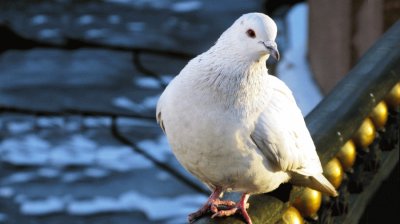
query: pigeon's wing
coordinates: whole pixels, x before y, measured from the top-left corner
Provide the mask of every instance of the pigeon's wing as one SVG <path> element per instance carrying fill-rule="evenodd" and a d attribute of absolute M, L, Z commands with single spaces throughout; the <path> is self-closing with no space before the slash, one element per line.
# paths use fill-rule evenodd
<path fill-rule="evenodd" d="M 300 110 L 297 105 L 291 92 L 287 86 L 281 81 L 275 77 L 271 76 L 269 91 L 272 91 L 270 99 L 265 108 L 256 121 L 255 128 L 251 136 L 252 139 L 271 164 L 273 164 L 276 170 L 291 171 L 297 172 L 306 175 L 311 175 L 317 173 L 322 173 L 322 168 L 312 140 Z"/>
<path fill-rule="evenodd" d="M 283 82 L 276 78 L 271 76 L 271 86 L 269 90 L 272 91 L 270 99 L 265 108 L 256 121 L 255 128 L 251 136 L 251 138 L 276 171 L 287 171 L 291 177 L 290 181 L 297 185 L 306 186 L 333 196 L 337 196 L 337 192 L 330 182 L 323 176 L 321 164 L 314 145 L 300 110 L 297 105 L 291 92 Z"/>

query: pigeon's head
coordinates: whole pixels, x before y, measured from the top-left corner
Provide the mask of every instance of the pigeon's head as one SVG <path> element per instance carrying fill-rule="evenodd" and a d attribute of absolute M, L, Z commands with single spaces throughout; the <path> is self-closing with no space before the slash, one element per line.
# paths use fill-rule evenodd
<path fill-rule="evenodd" d="M 239 51 L 240 55 L 246 55 L 250 56 L 252 60 L 257 60 L 262 57 L 267 56 L 266 59 L 270 55 L 278 61 L 280 57 L 275 40 L 277 33 L 277 27 L 274 21 L 268 16 L 264 14 L 260 13 L 249 13 L 243 15 L 235 21 L 233 25 L 226 31 L 224 33 L 221 37 L 225 41 L 230 42 L 229 45 L 237 51 Z"/>

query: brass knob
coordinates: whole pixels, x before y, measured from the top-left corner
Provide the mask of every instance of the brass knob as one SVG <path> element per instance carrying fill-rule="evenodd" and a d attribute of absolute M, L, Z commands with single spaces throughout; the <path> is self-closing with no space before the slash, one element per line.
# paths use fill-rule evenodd
<path fill-rule="evenodd" d="M 361 148 L 367 148 L 373 141 L 375 137 L 375 133 L 376 133 L 373 123 L 370 118 L 366 118 L 363 122 L 359 128 L 356 132 L 353 139 L 357 146 L 358 146 Z"/>
<path fill-rule="evenodd" d="M 370 117 L 372 120 L 377 129 L 382 129 L 385 125 L 387 121 L 388 117 L 388 109 L 386 103 L 383 101 L 382 101 L 378 104 L 377 104 L 370 115 Z"/>
<path fill-rule="evenodd" d="M 334 158 L 328 162 L 324 167 L 324 173 L 325 177 L 329 180 L 334 187 L 337 188 L 339 187 L 342 181 L 343 175 L 343 169 L 341 165 L 339 160 L 336 158 Z"/>
<path fill-rule="evenodd" d="M 397 105 L 398 107 L 400 103 L 400 82 L 398 82 L 391 90 L 387 96 L 386 96 L 385 100 L 387 103 L 391 108 L 396 109 Z"/>
<path fill-rule="evenodd" d="M 295 199 L 293 203 L 293 206 L 297 208 L 301 215 L 305 217 L 315 217 L 317 212 L 321 205 L 322 197 L 322 196 L 321 192 L 314 190 L 310 188 L 306 187 L 303 191 L 300 196 Z"/>
<path fill-rule="evenodd" d="M 285 212 L 282 217 L 282 222 L 286 224 L 302 224 L 304 223 L 303 218 L 300 213 L 295 207 L 291 206 L 285 211 Z"/>
<path fill-rule="evenodd" d="M 347 171 L 353 167 L 356 157 L 357 153 L 356 151 L 356 147 L 353 141 L 350 139 L 342 146 L 340 150 L 337 154 L 336 156 L 339 160 L 344 170 Z"/>

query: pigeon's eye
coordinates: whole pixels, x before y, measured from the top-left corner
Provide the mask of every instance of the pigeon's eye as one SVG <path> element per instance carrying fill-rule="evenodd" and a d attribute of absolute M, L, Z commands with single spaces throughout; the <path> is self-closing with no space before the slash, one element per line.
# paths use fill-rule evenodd
<path fill-rule="evenodd" d="M 256 37 L 256 34 L 254 30 L 252 29 L 248 29 L 246 32 L 246 33 L 249 37 L 254 38 Z"/>

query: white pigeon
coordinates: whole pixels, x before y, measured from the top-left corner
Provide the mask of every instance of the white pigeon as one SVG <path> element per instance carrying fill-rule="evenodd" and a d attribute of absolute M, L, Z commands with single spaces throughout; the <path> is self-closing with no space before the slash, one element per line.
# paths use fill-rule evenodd
<path fill-rule="evenodd" d="M 333 196 L 337 195 L 336 190 L 322 174 L 323 170 L 313 142 L 300 111 L 289 88 L 277 78 L 268 74 L 266 61 L 270 55 L 279 60 L 279 55 L 276 44 L 277 26 L 271 18 L 261 13 L 248 13 L 240 17 L 220 37 L 210 49 L 191 60 L 169 84 L 158 101 L 156 114 L 157 120 L 162 128 L 177 159 L 187 170 L 207 185 L 213 192 L 204 206 L 198 211 L 189 215 L 189 223 L 209 212 L 213 213 L 212 217 L 220 217 L 240 213 L 248 224 L 252 223 L 246 210 L 249 195 L 273 191 L 282 183 L 287 182 L 312 188 Z M 238 203 L 220 200 L 220 196 L 226 191 L 242 192 L 242 197 Z"/>

